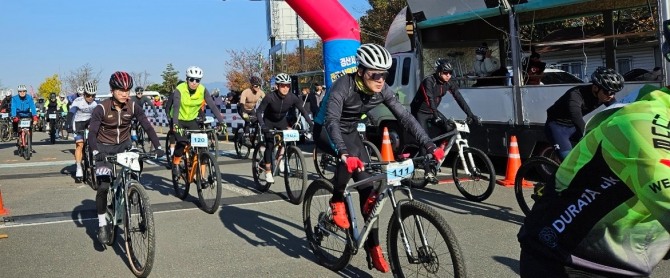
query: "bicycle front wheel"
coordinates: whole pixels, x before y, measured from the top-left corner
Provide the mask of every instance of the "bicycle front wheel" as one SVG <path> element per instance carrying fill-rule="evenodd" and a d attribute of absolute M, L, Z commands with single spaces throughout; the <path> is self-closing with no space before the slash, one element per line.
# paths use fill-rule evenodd
<path fill-rule="evenodd" d="M 9 141 L 11 133 L 9 128 L 9 124 L 3 122 L 1 123 L 0 124 L 0 141 Z"/>
<path fill-rule="evenodd" d="M 290 146 L 286 155 L 286 167 L 284 167 L 284 173 L 285 185 L 289 202 L 296 205 L 302 203 L 303 193 L 307 183 L 307 173 L 304 162 L 305 158 L 300 149 L 294 146 Z"/>
<path fill-rule="evenodd" d="M 455 185 L 461 194 L 468 200 L 479 202 L 486 200 L 492 193 L 495 187 L 495 171 L 489 158 L 480 150 L 475 148 L 467 147 L 463 149 L 463 157 L 456 156 L 452 168 L 452 174 Z"/>
<path fill-rule="evenodd" d="M 211 154 L 212 152 L 214 159 L 218 158 L 219 153 L 218 152 L 218 136 L 215 131 L 209 131 L 207 132 L 208 140 L 208 149 Z"/>
<path fill-rule="evenodd" d="M 154 262 L 155 250 L 155 230 L 152 209 L 146 192 L 142 185 L 136 182 L 131 182 L 127 194 L 127 203 L 128 210 L 124 218 L 124 230 L 126 239 L 125 242 L 127 257 L 133 273 L 138 277 L 147 277 L 151 271 Z"/>
<path fill-rule="evenodd" d="M 32 153 L 32 135 L 30 131 L 25 131 L 25 136 L 24 134 L 25 141 L 25 145 L 23 149 L 24 153 L 24 156 L 25 160 L 30 160 Z"/>
<path fill-rule="evenodd" d="M 352 255 L 351 239 L 348 232 L 337 227 L 333 220 L 329 202 L 333 194 L 333 185 L 328 181 L 324 179 L 318 179 L 311 183 L 307 189 L 303 206 L 303 221 L 306 234 L 306 238 L 319 263 L 329 269 L 336 272 L 345 268 L 350 262 Z"/>
<path fill-rule="evenodd" d="M 560 165 L 553 160 L 543 156 L 536 156 L 531 157 L 520 166 L 515 177 L 514 190 L 517 201 L 522 211 L 526 215 L 528 215 L 533 205 L 542 197 L 546 185 L 553 181 L 554 175 Z"/>
<path fill-rule="evenodd" d="M 334 178 L 335 172 L 337 168 L 337 159 L 333 156 L 315 146 L 313 152 L 313 160 L 314 166 L 318 175 L 322 178 L 329 180 L 333 180 Z"/>
<path fill-rule="evenodd" d="M 465 262 L 455 235 L 446 222 L 437 212 L 426 205 L 417 201 L 411 201 L 401 205 L 393 214 L 389 223 L 387 238 L 388 250 L 392 272 L 398 277 L 466 277 Z"/>
<path fill-rule="evenodd" d="M 222 189 L 221 187 L 220 172 L 217 164 L 210 153 L 205 152 L 201 153 L 199 158 L 200 170 L 197 174 L 198 178 L 197 184 L 199 200 L 201 205 L 201 209 L 210 214 L 215 213 L 218 209 L 221 199 Z"/>
<path fill-rule="evenodd" d="M 266 172 L 265 168 L 264 155 L 265 147 L 262 147 L 260 143 L 255 148 L 252 160 L 252 173 L 256 187 L 260 192 L 267 192 L 271 184 L 266 181 Z"/>
<path fill-rule="evenodd" d="M 251 153 L 251 148 L 245 144 L 244 140 L 245 142 L 244 134 L 238 130 L 235 135 L 234 140 L 234 144 L 236 152 L 238 158 L 248 158 L 250 153 Z"/>

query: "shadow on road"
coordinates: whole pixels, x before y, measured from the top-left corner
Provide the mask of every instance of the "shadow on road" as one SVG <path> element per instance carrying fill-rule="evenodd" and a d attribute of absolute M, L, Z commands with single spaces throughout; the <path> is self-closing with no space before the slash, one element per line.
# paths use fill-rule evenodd
<path fill-rule="evenodd" d="M 302 227 L 292 222 L 271 215 L 256 211 L 248 210 L 233 206 L 223 206 L 219 213 L 221 219 L 225 227 L 254 246 L 261 247 L 268 247 L 273 246 L 287 255 L 294 258 L 304 258 L 316 263 L 315 259 L 304 238 L 300 238 L 280 226 L 286 226 L 300 233 L 304 233 Z M 343 277 L 371 277 L 371 275 L 360 269 L 350 265 L 338 273 Z M 249 237 L 251 233 L 254 237 Z"/>
<path fill-rule="evenodd" d="M 519 265 L 519 261 L 516 259 L 498 256 L 493 256 L 492 258 L 497 262 L 499 263 L 507 266 L 512 270 L 518 275 L 520 275 Z"/>
<path fill-rule="evenodd" d="M 524 217 L 513 213 L 514 208 L 495 205 L 484 202 L 476 202 L 470 201 L 460 196 L 455 196 L 451 194 L 436 190 L 427 187 L 423 189 L 413 189 L 412 192 L 415 198 L 438 208 L 444 210 L 457 214 L 464 214 L 479 215 L 502 221 L 521 225 L 523 223 Z M 443 185 L 438 186 L 454 186 L 453 184 Z"/>
<path fill-rule="evenodd" d="M 140 180 L 146 189 L 158 192 L 163 195 L 167 196 L 170 195 L 174 195 L 174 190 L 172 184 L 172 179 L 164 177 L 155 175 L 145 172 L 141 175 Z"/>

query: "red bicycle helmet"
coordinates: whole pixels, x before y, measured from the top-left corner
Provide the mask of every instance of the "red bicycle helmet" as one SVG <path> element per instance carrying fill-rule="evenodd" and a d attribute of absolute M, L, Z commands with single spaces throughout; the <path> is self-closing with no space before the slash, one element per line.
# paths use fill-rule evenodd
<path fill-rule="evenodd" d="M 110 78 L 109 84 L 112 90 L 117 89 L 126 90 L 130 90 L 133 86 L 133 81 L 132 77 L 126 72 L 118 71 L 114 73 L 113 73 Z"/>

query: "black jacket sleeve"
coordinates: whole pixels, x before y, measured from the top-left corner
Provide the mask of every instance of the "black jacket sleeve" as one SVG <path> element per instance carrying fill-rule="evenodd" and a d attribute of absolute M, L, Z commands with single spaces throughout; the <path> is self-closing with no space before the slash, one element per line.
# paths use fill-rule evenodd
<path fill-rule="evenodd" d="M 178 118 L 179 116 L 180 105 L 181 99 L 181 95 L 179 91 L 175 90 L 172 94 L 172 109 L 173 113 L 172 118 L 173 124 L 174 126 L 178 126 L 179 122 Z"/>
<path fill-rule="evenodd" d="M 350 87 L 345 77 L 340 77 L 333 85 L 329 94 L 326 110 L 326 115 L 324 123 L 329 138 L 335 146 L 338 157 L 344 154 L 349 154 L 340 128 L 340 120 L 343 109 L 344 101 L 347 97 Z"/>
<path fill-rule="evenodd" d="M 89 130 L 87 141 L 92 151 L 98 150 L 97 141 L 97 135 L 99 131 L 102 120 L 104 116 L 104 110 L 102 105 L 97 105 L 94 109 L 92 113 L 88 128 Z"/>
<path fill-rule="evenodd" d="M 570 95 L 570 98 L 568 104 L 568 110 L 570 114 L 570 118 L 573 123 L 577 129 L 578 134 L 583 134 L 585 126 L 585 122 L 583 118 L 582 109 L 583 104 L 584 106 L 584 100 L 579 90 L 573 90 Z"/>

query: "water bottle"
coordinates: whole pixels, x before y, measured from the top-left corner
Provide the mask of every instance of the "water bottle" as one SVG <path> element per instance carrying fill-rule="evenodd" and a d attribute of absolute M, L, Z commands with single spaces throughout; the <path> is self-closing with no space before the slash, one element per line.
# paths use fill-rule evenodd
<path fill-rule="evenodd" d="M 137 134 L 136 130 L 132 129 L 131 132 L 131 140 L 133 141 L 137 141 Z"/>

